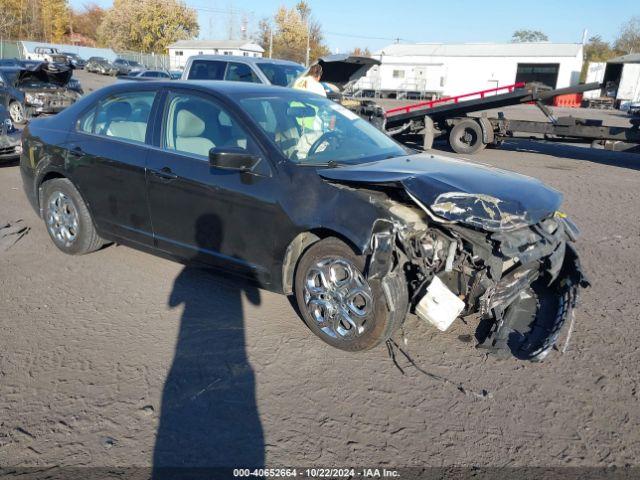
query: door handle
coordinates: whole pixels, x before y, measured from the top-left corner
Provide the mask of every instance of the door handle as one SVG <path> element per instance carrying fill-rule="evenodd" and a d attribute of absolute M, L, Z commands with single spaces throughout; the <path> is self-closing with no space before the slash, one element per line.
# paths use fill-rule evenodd
<path fill-rule="evenodd" d="M 78 145 L 74 145 L 69 151 L 69 154 L 76 157 L 81 157 L 85 155 L 85 153 L 82 148 Z"/>
<path fill-rule="evenodd" d="M 163 167 L 162 169 L 158 170 L 151 170 L 151 173 L 156 176 L 164 179 L 169 180 L 177 179 L 178 175 L 173 172 L 170 167 Z"/>

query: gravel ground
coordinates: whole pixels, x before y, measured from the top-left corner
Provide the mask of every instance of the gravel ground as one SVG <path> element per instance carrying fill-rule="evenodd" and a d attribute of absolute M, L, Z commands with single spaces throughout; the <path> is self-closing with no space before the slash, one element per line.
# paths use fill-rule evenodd
<path fill-rule="evenodd" d="M 400 356 L 401 373 L 382 346 L 366 353 L 350 354 L 330 348 L 309 333 L 285 297 L 118 245 L 84 257 L 68 257 L 56 250 L 23 194 L 17 166 L 0 167 L 0 222 L 29 227 L 31 231 L 7 250 L 7 241 L 0 245 L 0 466 L 91 466 L 206 465 L 229 460 L 240 465 L 303 466 L 611 466 L 637 465 L 640 454 L 640 300 L 638 295 L 640 236 L 640 155 L 522 141 L 505 143 L 500 150 L 487 149 L 471 159 L 537 177 L 565 193 L 564 209 L 584 231 L 577 247 L 594 286 L 584 292 L 570 349 L 539 364 L 492 358 L 465 341 L 474 328 L 458 321 L 449 332 L 441 333 L 411 316 L 406 323 L 406 349 L 426 376 Z"/>

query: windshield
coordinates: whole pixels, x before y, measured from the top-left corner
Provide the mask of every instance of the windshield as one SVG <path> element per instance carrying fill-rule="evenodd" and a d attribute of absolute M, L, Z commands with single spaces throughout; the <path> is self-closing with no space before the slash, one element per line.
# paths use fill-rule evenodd
<path fill-rule="evenodd" d="M 246 97 L 240 100 L 242 107 L 274 142 L 277 147 L 290 161 L 302 164 L 359 164 L 397 156 L 406 155 L 409 151 L 351 111 L 328 99 L 309 95 L 285 95 L 276 97 Z"/>
<path fill-rule="evenodd" d="M 297 65 L 292 65 L 269 63 L 257 63 L 258 66 L 268 79 L 272 85 L 281 86 L 286 86 L 293 82 L 305 69 L 304 67 Z"/>

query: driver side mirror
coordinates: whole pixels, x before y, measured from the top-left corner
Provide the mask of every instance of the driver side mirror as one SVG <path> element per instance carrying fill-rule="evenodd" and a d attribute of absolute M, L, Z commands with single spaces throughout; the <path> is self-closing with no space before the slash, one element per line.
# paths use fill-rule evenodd
<path fill-rule="evenodd" d="M 230 170 L 236 170 L 242 172 L 251 172 L 260 163 L 261 159 L 258 155 L 248 153 L 244 150 L 238 147 L 218 148 L 213 147 L 209 152 L 209 162 L 212 167 Z"/>

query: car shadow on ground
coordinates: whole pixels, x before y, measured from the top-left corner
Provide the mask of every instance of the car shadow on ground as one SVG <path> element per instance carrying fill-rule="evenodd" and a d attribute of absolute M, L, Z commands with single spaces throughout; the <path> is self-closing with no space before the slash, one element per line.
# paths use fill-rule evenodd
<path fill-rule="evenodd" d="M 219 473 L 212 467 L 264 467 L 264 443 L 262 427 L 256 403 L 254 374 L 245 350 L 243 298 L 256 305 L 261 304 L 260 292 L 253 282 L 226 278 L 220 274 L 194 266 L 185 266 L 175 280 L 168 302 L 170 308 L 183 308 L 173 362 L 165 382 L 161 403 L 159 424 L 153 456 L 153 478 L 214 478 Z M 206 215 L 198 220 L 196 239 L 198 245 L 212 248 L 220 244 L 221 226 L 216 216 Z"/>
<path fill-rule="evenodd" d="M 562 158 L 587 161 L 600 164 L 636 170 L 640 170 L 640 145 L 624 151 L 614 151 L 597 148 L 592 148 L 584 144 L 573 145 L 565 143 L 559 143 L 544 141 L 538 141 L 526 139 L 511 139 L 504 141 L 497 149 L 522 153 L 530 153 L 546 155 Z M 434 143 L 432 152 L 444 152 L 457 155 L 451 148 L 446 140 L 438 139 Z M 407 135 L 403 139 L 409 147 L 422 151 L 421 139 L 418 135 L 411 136 Z"/>
<path fill-rule="evenodd" d="M 519 139 L 506 141 L 499 147 L 501 150 L 531 153 L 547 155 L 562 158 L 587 161 L 600 164 L 636 170 L 640 170 L 640 148 L 636 147 L 630 150 L 624 151 L 614 151 L 597 148 L 593 148 L 583 145 L 572 145 L 564 143 L 557 143 L 540 141 L 524 140 Z"/>

